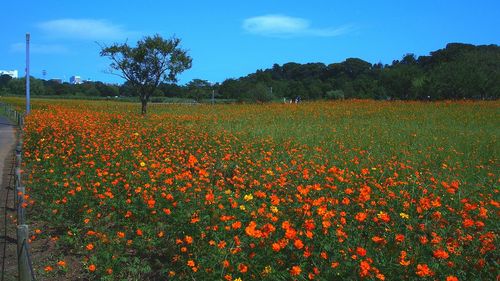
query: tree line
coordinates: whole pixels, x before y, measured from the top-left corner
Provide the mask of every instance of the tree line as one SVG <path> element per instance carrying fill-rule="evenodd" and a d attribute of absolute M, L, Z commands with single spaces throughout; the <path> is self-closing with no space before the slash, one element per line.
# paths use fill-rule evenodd
<path fill-rule="evenodd" d="M 287 98 L 292 99 L 298 96 L 304 99 L 312 100 L 319 99 L 342 99 L 359 98 L 382 99 L 421 100 L 463 99 L 497 99 L 500 95 L 500 47 L 496 45 L 488 45 L 478 46 L 456 43 L 450 43 L 445 48 L 430 53 L 430 55 L 417 57 L 413 54 L 406 54 L 399 60 L 394 60 L 391 65 L 378 63 L 372 64 L 358 58 L 349 58 L 342 62 L 326 65 L 322 63 L 309 63 L 305 64 L 289 63 L 282 65 L 275 64 L 271 69 L 259 70 L 245 77 L 237 79 L 228 79 L 221 84 L 219 91 L 222 97 L 243 100 L 253 100 L 266 101 L 278 98 Z"/>
<path fill-rule="evenodd" d="M 433 100 L 452 99 L 498 99 L 500 95 L 500 47 L 496 45 L 483 45 L 479 46 L 457 43 L 450 43 L 445 48 L 432 52 L 428 55 L 417 57 L 413 54 L 406 54 L 399 60 L 394 60 L 391 64 L 371 63 L 358 58 L 349 58 L 342 62 L 329 64 L 319 63 L 300 64 L 291 62 L 282 65 L 274 64 L 270 69 L 260 70 L 238 79 L 227 79 L 221 83 L 213 84 L 203 79 L 195 79 L 184 85 L 178 85 L 174 83 L 160 83 L 151 96 L 152 101 L 167 97 L 174 98 L 184 98 L 200 101 L 214 98 L 242 102 L 265 102 L 274 100 L 293 99 L 299 97 L 303 100 L 360 98 L 367 99 Z M 138 95 L 131 82 L 126 82 L 121 85 L 106 84 L 101 82 L 87 82 L 76 85 L 49 80 L 43 80 L 30 77 L 31 92 L 32 96 L 44 96 L 125 97 Z M 0 95 L 10 94 L 23 95 L 25 90 L 25 78 L 13 79 L 4 74 L 0 78 Z"/>

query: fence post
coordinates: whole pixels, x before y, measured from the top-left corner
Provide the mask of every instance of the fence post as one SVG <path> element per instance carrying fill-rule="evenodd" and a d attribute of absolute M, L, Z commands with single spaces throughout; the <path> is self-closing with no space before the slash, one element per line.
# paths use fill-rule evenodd
<path fill-rule="evenodd" d="M 19 167 L 21 166 L 22 157 L 21 155 L 21 151 L 16 149 L 16 166 Z"/>
<path fill-rule="evenodd" d="M 25 188 L 24 186 L 19 185 L 16 191 L 18 196 L 17 215 L 18 216 L 17 221 L 20 225 L 25 223 L 25 208 L 24 204 Z"/>
<path fill-rule="evenodd" d="M 25 219 L 24 218 L 24 202 L 25 188 L 22 184 L 21 179 L 21 170 L 19 166 L 18 165 L 15 169 L 15 189 L 17 201 L 17 220 L 18 224 L 24 224 Z"/>
<path fill-rule="evenodd" d="M 15 206 L 19 206 L 20 202 L 19 201 L 19 188 L 21 185 L 21 180 L 20 182 L 21 176 L 21 171 L 19 167 L 19 166 L 16 165 L 14 177 L 14 183 L 15 201 Z"/>
<path fill-rule="evenodd" d="M 28 250 L 29 244 L 28 236 L 29 232 L 28 230 L 28 226 L 24 224 L 17 226 L 17 241 L 18 261 L 19 281 L 31 281 L 31 275 L 28 257 Z"/>

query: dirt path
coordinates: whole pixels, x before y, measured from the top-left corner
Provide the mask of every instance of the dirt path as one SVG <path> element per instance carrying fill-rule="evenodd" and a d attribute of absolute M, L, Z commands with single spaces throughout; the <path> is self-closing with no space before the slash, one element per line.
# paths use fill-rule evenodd
<path fill-rule="evenodd" d="M 16 140 L 16 127 L 6 118 L 0 116 L 0 280 L 4 281 L 17 280 L 17 267 L 15 222 L 12 220 L 15 218 L 14 203 L 13 176 L 12 178 L 14 163 L 14 152 Z"/>

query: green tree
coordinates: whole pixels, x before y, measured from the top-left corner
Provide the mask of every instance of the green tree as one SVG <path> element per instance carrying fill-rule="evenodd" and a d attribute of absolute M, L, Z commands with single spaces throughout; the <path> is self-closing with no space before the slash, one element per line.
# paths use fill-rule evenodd
<path fill-rule="evenodd" d="M 15 95 L 25 95 L 26 91 L 26 78 L 22 77 L 24 78 L 19 78 L 11 79 L 11 80 L 7 82 L 6 88 L 5 90 L 9 93 Z M 33 77 L 30 77 L 30 94 L 33 95 L 44 95 L 45 93 L 45 88 L 42 81 Z"/>
<path fill-rule="evenodd" d="M 4 74 L 0 75 L 0 88 L 2 88 L 7 85 L 7 84 L 11 79 L 12 81 L 12 77 L 9 75 Z"/>
<path fill-rule="evenodd" d="M 121 44 L 116 43 L 110 46 L 101 46 L 101 51 L 99 55 L 109 57 L 112 62 L 110 65 L 112 73 L 125 79 L 135 90 L 135 92 L 139 94 L 141 102 L 141 112 L 144 116 L 147 111 L 147 104 L 151 96 L 162 82 L 177 82 L 176 76 L 180 73 L 190 68 L 192 64 L 192 59 L 185 50 L 180 47 L 181 40 L 174 37 L 168 40 L 164 39 L 159 35 L 147 36 L 137 42 L 137 47 L 131 47 L 127 43 Z"/>
<path fill-rule="evenodd" d="M 188 92 L 188 97 L 193 99 L 198 102 L 202 99 L 207 99 L 211 97 L 212 89 L 212 85 L 209 81 L 200 79 L 193 79 L 186 85 Z"/>
<path fill-rule="evenodd" d="M 275 98 L 273 94 L 271 92 L 269 87 L 268 87 L 264 84 L 259 82 L 252 87 L 248 90 L 248 97 L 253 100 L 255 100 L 259 102 L 267 102 L 271 101 Z"/>

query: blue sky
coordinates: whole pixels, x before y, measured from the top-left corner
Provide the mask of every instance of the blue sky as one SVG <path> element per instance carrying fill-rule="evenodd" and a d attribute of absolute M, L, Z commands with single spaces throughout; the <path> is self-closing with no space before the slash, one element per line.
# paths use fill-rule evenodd
<path fill-rule="evenodd" d="M 83 78 L 116 83 L 122 82 L 120 78 L 105 73 L 109 65 L 108 59 L 99 56 L 99 47 L 95 42 L 106 44 L 128 41 L 133 44 L 145 35 L 159 34 L 167 38 L 173 35 L 182 39 L 182 45 L 193 58 L 193 67 L 179 76 L 179 83 L 183 84 L 195 78 L 217 82 L 246 75 L 258 69 L 270 68 L 273 64 L 318 62 L 328 64 L 342 61 L 349 57 L 358 57 L 372 63 L 390 63 L 408 53 L 425 56 L 431 51 L 442 48 L 449 42 L 458 42 L 476 44 L 500 44 L 500 1 L 429 0 L 419 1 L 335 1 L 321 0 L 299 1 L 292 0 L 214 1 L 143 1 L 92 0 L 82 1 L 28 1 L 4 1 L 0 10 L 0 69 L 18 69 L 20 75 L 24 75 L 25 61 L 25 32 L 31 32 L 31 75 L 43 79 L 42 71 L 47 70 L 46 78 L 60 78 L 68 80 L 71 75 L 79 75 Z"/>

